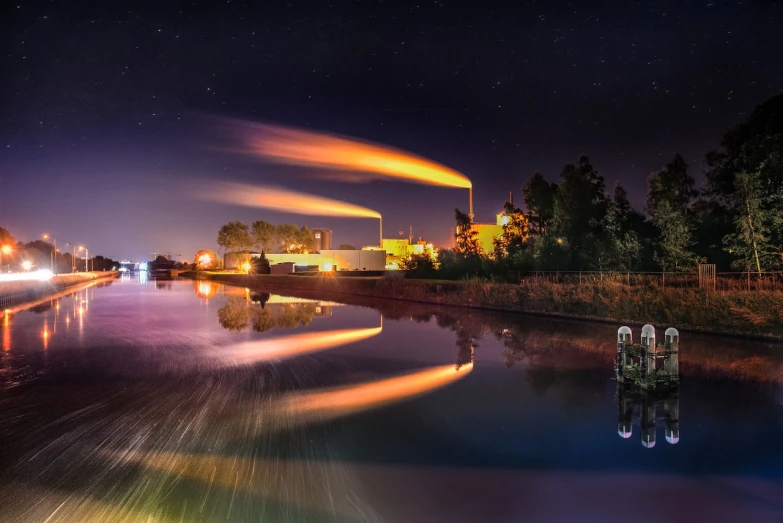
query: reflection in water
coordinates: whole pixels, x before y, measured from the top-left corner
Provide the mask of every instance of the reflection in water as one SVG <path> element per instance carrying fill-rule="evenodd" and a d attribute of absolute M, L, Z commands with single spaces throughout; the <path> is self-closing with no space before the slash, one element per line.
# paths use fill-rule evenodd
<path fill-rule="evenodd" d="M 172 292 L 162 296 L 131 278 L 97 299 L 83 293 L 36 304 L 40 312 L 16 311 L 3 315 L 0 376 L 0 521 L 471 521 L 524 521 L 545 514 L 552 520 L 619 520 L 635 509 L 652 521 L 665 518 L 656 508 L 663 492 L 668 492 L 666 510 L 699 508 L 697 519 L 721 520 L 717 503 L 741 509 L 753 506 L 777 517 L 780 511 L 775 482 L 779 481 L 781 428 L 771 421 L 783 407 L 742 383 L 725 392 L 703 376 L 723 376 L 737 364 L 737 377 L 776 382 L 783 357 L 765 345 L 747 351 L 738 340 L 689 342 L 683 360 L 683 395 L 689 399 L 688 437 L 667 453 L 658 448 L 653 465 L 637 447 L 607 433 L 616 415 L 620 436 L 633 438 L 635 429 L 646 447 L 655 445 L 656 424 L 664 424 L 667 442 L 679 442 L 679 398 L 618 387 L 616 402 L 609 396 L 609 371 L 616 356 L 615 327 L 599 325 L 385 302 L 363 309 L 226 287 L 212 282 L 171 282 Z M 715 490 L 716 478 L 750 477 L 757 491 Z M 305 330 L 274 337 L 253 333 L 310 324 Z M 728 441 L 719 448 L 706 444 L 719 429 Z M 368 343 L 325 354 L 315 352 L 367 339 Z M 87 327 L 81 339 L 68 323 L 82 319 Z M 381 316 L 387 328 L 347 328 L 371 323 Z M 306 358 L 254 366 L 249 364 L 302 356 Z M 609 507 L 609 517 L 597 517 L 595 509 Z M 741 417 L 743 430 L 730 430 Z"/>
<path fill-rule="evenodd" d="M 269 339 L 245 342 L 225 348 L 221 353 L 237 364 L 241 365 L 286 358 L 333 348 L 367 339 L 382 333 L 382 326 L 373 328 L 353 329 L 313 332 Z"/>
<path fill-rule="evenodd" d="M 659 405 L 663 404 L 665 433 L 665 438 L 668 443 L 675 444 L 679 442 L 679 396 L 677 392 L 658 394 L 643 391 L 639 392 L 631 390 L 619 382 L 617 388 L 618 414 L 618 434 L 625 439 L 632 437 L 634 422 L 640 426 L 640 440 L 642 445 L 647 448 L 653 448 L 656 443 L 656 427 L 659 420 L 657 413 Z"/>
<path fill-rule="evenodd" d="M 265 332 L 278 328 L 292 329 L 309 325 L 314 317 L 332 316 L 332 309 L 330 305 L 323 305 L 317 302 L 291 303 L 279 303 L 273 304 L 267 303 L 271 295 L 260 296 L 249 293 L 247 298 L 238 296 L 228 296 L 225 304 L 218 309 L 217 313 L 219 322 L 221 326 L 231 331 L 243 331 L 252 325 L 252 329 L 256 332 Z"/>
<path fill-rule="evenodd" d="M 420 395 L 445 386 L 466 376 L 473 368 L 473 363 L 466 363 L 458 366 L 450 365 L 441 366 L 394 377 L 356 385 L 351 385 L 325 390 L 308 391 L 292 394 L 283 400 L 284 407 L 294 419 L 326 419 L 350 414 L 379 407 L 384 405 Z"/>

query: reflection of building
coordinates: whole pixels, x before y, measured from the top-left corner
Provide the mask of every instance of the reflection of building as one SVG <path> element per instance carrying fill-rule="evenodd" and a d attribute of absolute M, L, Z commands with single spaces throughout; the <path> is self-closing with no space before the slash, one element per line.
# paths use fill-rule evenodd
<path fill-rule="evenodd" d="M 666 441 L 671 444 L 676 444 L 679 440 L 679 396 L 677 392 L 658 394 L 631 390 L 622 383 L 617 383 L 618 414 L 618 434 L 625 439 L 632 437 L 633 425 L 637 423 L 640 428 L 640 440 L 642 445 L 647 448 L 653 448 L 656 443 L 656 430 L 659 419 L 657 415 L 659 404 L 663 404 L 663 417 Z"/>
<path fill-rule="evenodd" d="M 328 229 L 318 228 L 316 229 L 312 229 L 314 239 L 315 251 L 332 250 L 332 231 Z"/>

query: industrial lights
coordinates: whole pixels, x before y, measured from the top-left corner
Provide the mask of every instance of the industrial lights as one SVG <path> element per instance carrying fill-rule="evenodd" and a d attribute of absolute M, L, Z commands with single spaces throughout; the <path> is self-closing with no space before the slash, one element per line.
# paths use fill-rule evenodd
<path fill-rule="evenodd" d="M 26 260 L 22 262 L 22 267 L 24 271 L 29 271 L 31 270 L 33 265 L 32 262 Z"/>

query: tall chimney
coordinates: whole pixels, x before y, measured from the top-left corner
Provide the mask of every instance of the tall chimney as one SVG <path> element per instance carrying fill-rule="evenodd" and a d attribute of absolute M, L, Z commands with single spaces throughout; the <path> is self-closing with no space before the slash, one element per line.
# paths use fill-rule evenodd
<path fill-rule="evenodd" d="M 513 191 L 509 191 L 509 202 L 512 206 L 513 204 Z"/>

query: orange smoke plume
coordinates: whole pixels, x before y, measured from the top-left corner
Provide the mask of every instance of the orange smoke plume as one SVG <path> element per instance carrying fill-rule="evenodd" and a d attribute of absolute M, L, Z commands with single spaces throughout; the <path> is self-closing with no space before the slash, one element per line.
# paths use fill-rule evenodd
<path fill-rule="evenodd" d="M 225 203 L 270 209 L 286 213 L 325 216 L 382 218 L 378 211 L 350 203 L 269 186 L 258 186 L 230 183 L 225 183 L 207 197 Z"/>
<path fill-rule="evenodd" d="M 472 182 L 464 175 L 454 170 L 424 158 L 393 148 L 338 136 L 269 125 L 252 126 L 260 131 L 246 138 L 251 152 L 273 161 L 353 172 L 371 173 L 378 177 L 408 181 L 432 185 L 462 188 L 472 188 Z M 358 177 L 348 176 L 345 181 L 359 181 Z M 365 176 L 365 180 L 373 177 Z"/>

